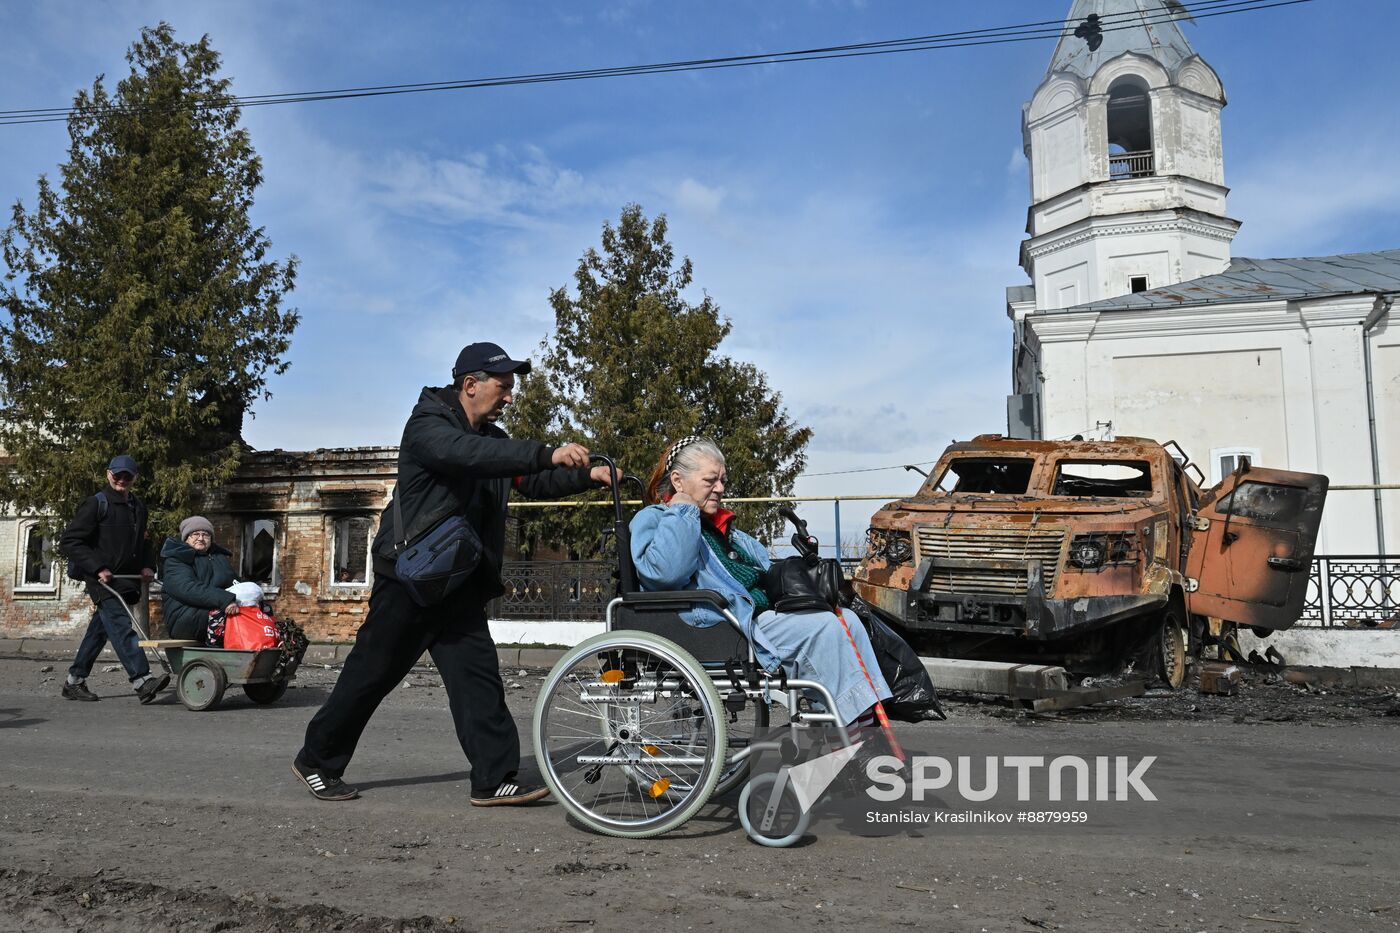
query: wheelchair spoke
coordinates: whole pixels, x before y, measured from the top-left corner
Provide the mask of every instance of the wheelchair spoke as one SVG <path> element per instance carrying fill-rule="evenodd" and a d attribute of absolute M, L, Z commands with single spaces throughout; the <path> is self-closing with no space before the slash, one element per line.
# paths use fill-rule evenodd
<path fill-rule="evenodd" d="M 723 721 L 724 711 L 707 673 L 673 645 L 652 635 L 597 636 L 567 654 L 548 678 L 535 712 L 536 755 L 562 804 L 570 813 L 595 829 L 624 836 L 651 836 L 685 822 L 708 798 L 728 753 Z"/>

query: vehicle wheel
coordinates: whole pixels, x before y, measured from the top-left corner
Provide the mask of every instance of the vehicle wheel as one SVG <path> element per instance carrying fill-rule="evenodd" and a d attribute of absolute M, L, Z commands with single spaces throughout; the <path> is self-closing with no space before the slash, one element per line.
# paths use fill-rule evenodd
<path fill-rule="evenodd" d="M 709 675 L 692 656 L 671 641 L 651 633 L 630 630 L 596 635 L 567 652 L 549 673 L 534 711 L 533 736 L 536 755 L 543 779 L 565 810 L 594 831 L 620 837 L 641 838 L 659 835 L 684 824 L 710 799 L 725 763 L 727 739 L 724 707 Z"/>
<path fill-rule="evenodd" d="M 193 711 L 206 711 L 215 708 L 222 698 L 227 686 L 227 675 L 222 667 L 205 659 L 197 659 L 188 663 L 181 669 L 177 682 L 177 695 L 187 708 Z"/>
<path fill-rule="evenodd" d="M 288 688 L 288 681 L 282 680 L 268 683 L 252 683 L 243 685 L 244 692 L 250 700 L 260 705 L 270 705 L 280 699 L 286 692 Z"/>
<path fill-rule="evenodd" d="M 793 845 L 805 834 L 810 822 L 810 814 L 802 809 L 790 781 L 784 781 L 780 798 L 775 801 L 774 796 L 779 775 L 770 772 L 756 776 L 745 787 L 740 796 L 738 807 L 741 823 L 749 838 L 764 846 L 781 848 Z"/>
<path fill-rule="evenodd" d="M 1181 688 L 1185 680 L 1188 650 L 1188 636 L 1180 610 L 1170 606 L 1163 614 L 1161 623 L 1153 638 L 1151 655 L 1155 673 L 1173 690 Z"/>

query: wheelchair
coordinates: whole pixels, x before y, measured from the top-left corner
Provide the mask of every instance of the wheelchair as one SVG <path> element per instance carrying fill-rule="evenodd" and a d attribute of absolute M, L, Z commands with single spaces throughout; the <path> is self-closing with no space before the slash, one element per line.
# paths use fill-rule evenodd
<path fill-rule="evenodd" d="M 744 786 L 737 805 L 742 826 L 753 841 L 772 847 L 790 846 L 804 836 L 811 817 L 788 778 L 788 768 L 797 760 L 798 730 L 823 730 L 816 740 L 803 746 L 850 748 L 851 737 L 830 711 L 837 707 L 829 690 L 821 683 L 764 671 L 721 593 L 709 590 L 643 592 L 638 589 L 614 463 L 598 456 L 613 472 L 614 539 L 617 550 L 617 594 L 606 607 L 605 631 L 584 641 L 566 653 L 549 672 L 533 713 L 533 742 L 542 777 L 556 799 L 573 818 L 595 832 L 625 838 L 650 838 L 681 827 L 714 797 Z M 715 608 L 726 621 L 709 628 L 693 628 L 680 617 L 681 610 L 703 603 Z M 749 774 L 756 754 L 775 753 L 784 764 L 774 773 Z M 785 727 L 770 732 L 773 711 L 786 715 Z"/>

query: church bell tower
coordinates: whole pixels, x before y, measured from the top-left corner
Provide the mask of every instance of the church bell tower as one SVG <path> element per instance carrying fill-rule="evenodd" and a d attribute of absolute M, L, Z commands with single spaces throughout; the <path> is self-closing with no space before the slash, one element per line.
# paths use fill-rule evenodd
<path fill-rule="evenodd" d="M 1023 143 L 1030 165 L 1031 205 L 1019 262 L 1033 282 L 1033 296 L 1022 287 L 1015 311 L 1053 310 L 1160 287 L 1224 271 L 1230 262 L 1229 246 L 1240 225 L 1226 214 L 1220 115 L 1226 101 L 1220 77 L 1192 48 L 1181 30 L 1186 15 L 1161 0 L 1075 0 L 1069 15 L 1071 26 L 1060 39 L 1043 81 L 1023 111 Z M 1091 26 L 1075 36 L 1072 26 L 1089 21 Z"/>

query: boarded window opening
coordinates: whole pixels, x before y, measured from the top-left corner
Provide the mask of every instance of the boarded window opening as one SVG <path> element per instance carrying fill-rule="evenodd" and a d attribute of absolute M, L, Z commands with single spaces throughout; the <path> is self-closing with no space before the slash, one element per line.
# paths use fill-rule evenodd
<path fill-rule="evenodd" d="M 242 578 L 266 586 L 277 586 L 277 523 L 275 519 L 264 518 L 247 521 L 244 527 L 242 557 Z"/>
<path fill-rule="evenodd" d="M 26 528 L 22 586 L 47 587 L 52 585 L 54 556 L 53 551 L 54 542 L 50 536 L 44 534 L 39 526 L 33 525 Z"/>
<path fill-rule="evenodd" d="M 370 540 L 374 522 L 370 516 L 357 516 L 338 517 L 333 524 L 332 555 L 332 582 L 337 585 L 363 585 L 368 581 Z"/>

